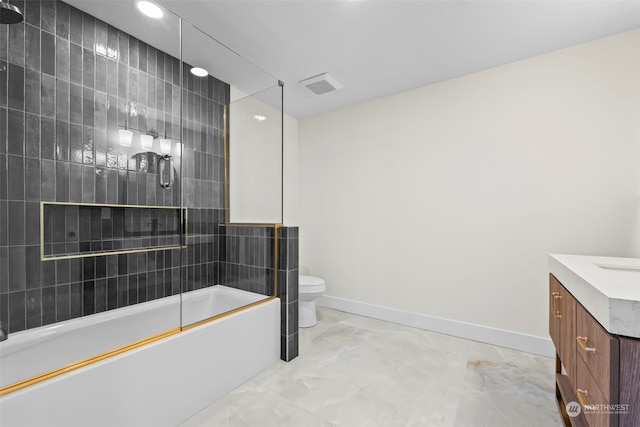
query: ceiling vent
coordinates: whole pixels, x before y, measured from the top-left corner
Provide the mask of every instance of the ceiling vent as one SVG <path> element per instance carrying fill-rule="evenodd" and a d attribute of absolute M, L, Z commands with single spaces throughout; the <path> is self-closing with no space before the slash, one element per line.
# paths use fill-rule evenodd
<path fill-rule="evenodd" d="M 337 80 L 327 73 L 322 74 L 299 81 L 299 83 L 305 86 L 315 94 L 319 95 L 338 90 L 342 89 L 343 87 Z"/>

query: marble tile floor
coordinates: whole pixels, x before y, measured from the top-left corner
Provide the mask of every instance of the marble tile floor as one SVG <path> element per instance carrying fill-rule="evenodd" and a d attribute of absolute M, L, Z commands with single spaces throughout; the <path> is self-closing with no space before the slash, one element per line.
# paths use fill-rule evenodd
<path fill-rule="evenodd" d="M 425 426 L 432 427 L 561 427 L 562 422 L 555 403 L 554 384 L 554 360 L 544 357 L 318 307 L 319 323 L 314 328 L 300 329 L 300 356 L 289 363 L 279 361 L 232 392 L 184 422 L 180 427 L 397 427 Z"/>

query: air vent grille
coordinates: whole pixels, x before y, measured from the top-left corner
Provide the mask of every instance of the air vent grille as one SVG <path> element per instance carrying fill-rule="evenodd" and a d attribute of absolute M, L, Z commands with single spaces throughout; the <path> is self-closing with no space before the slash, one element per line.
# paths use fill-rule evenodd
<path fill-rule="evenodd" d="M 316 95 L 319 95 L 342 89 L 343 87 L 337 80 L 327 73 L 324 73 L 319 75 L 306 79 L 300 81 L 299 83 L 305 86 Z"/>

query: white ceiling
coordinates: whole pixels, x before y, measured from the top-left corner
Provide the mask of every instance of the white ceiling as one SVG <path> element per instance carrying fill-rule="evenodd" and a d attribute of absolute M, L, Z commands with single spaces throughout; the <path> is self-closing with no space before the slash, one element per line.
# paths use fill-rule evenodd
<path fill-rule="evenodd" d="M 508 63 L 640 27 L 640 0 L 626 1 L 539 0 L 501 1 L 470 0 L 464 1 L 396 0 L 157 0 L 161 4 L 233 50 L 224 52 L 201 37 L 183 35 L 183 44 L 191 53 L 184 58 L 202 55 L 202 63 L 212 63 L 223 55 L 231 65 L 212 74 L 248 92 L 281 79 L 285 84 L 285 111 L 295 117 L 303 118 Z M 72 4 L 152 44 L 160 43 L 157 31 L 151 31 L 149 36 L 138 36 L 148 25 L 140 25 L 147 20 L 134 10 L 122 12 L 132 2 L 69 0 Z M 342 90 L 316 96 L 297 82 L 327 71 L 344 86 Z M 270 75 L 261 75 L 257 67 L 247 67 L 233 52 L 247 59 Z M 251 75 L 261 82 L 251 85 Z"/>

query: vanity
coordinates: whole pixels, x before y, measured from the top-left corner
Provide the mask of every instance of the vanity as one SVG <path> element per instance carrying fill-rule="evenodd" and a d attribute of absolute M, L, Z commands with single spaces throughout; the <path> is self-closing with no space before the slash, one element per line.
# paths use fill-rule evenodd
<path fill-rule="evenodd" d="M 556 349 L 556 395 L 559 408 L 566 426 L 615 427 L 640 427 L 640 259 L 551 254 L 549 260 L 549 332 Z"/>

